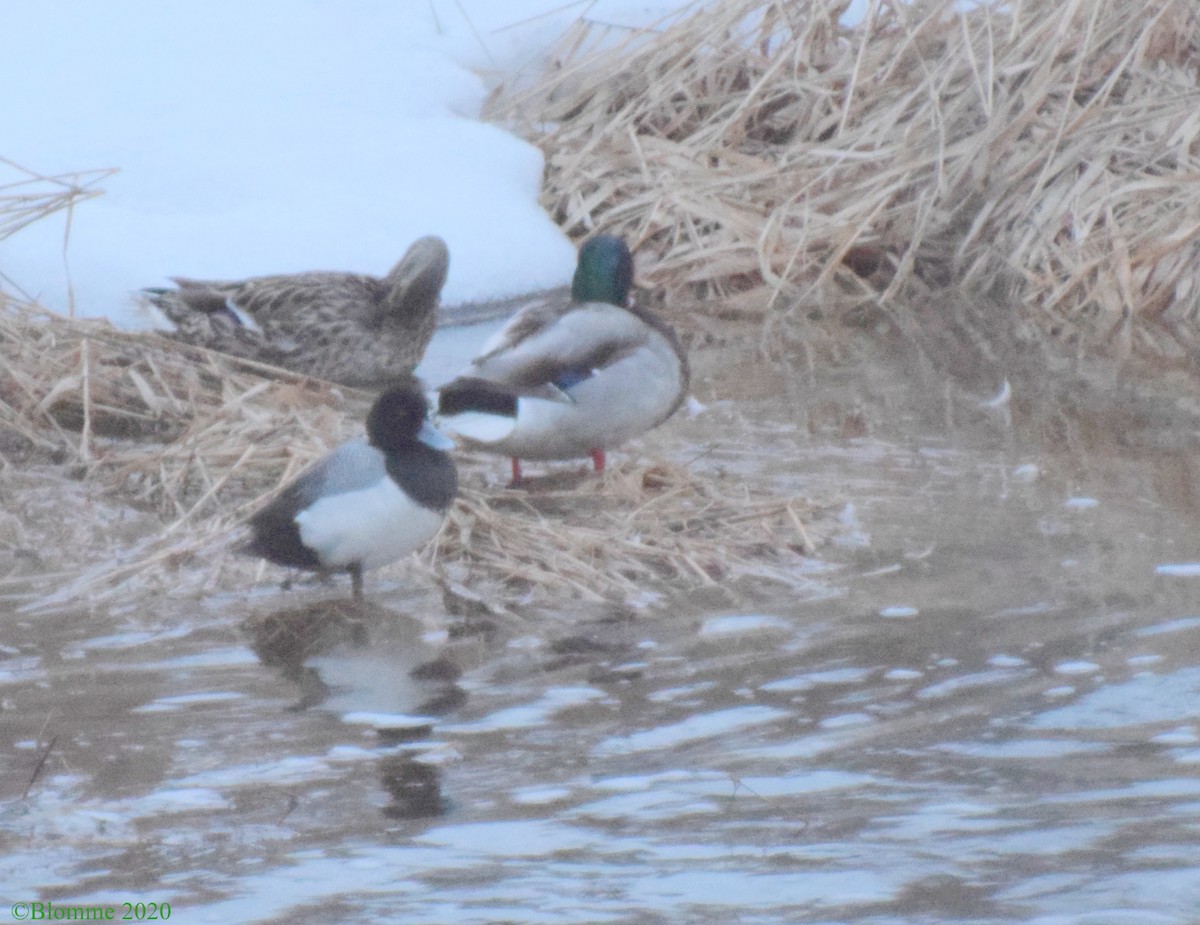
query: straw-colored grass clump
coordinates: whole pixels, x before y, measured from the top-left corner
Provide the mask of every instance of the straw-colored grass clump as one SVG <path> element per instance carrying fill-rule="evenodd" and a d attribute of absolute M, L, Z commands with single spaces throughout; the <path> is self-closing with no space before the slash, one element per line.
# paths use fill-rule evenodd
<path fill-rule="evenodd" d="M 0 380 L 0 491 L 15 499 L 0 521 L 0 595 L 50 604 L 123 600 L 140 593 L 192 593 L 242 589 L 283 576 L 231 552 L 244 533 L 241 523 L 282 484 L 337 443 L 359 434 L 372 395 L 145 334 L 117 331 L 105 322 L 69 319 L 11 306 L 0 310 L 0 353 L 6 360 Z M 676 461 L 629 459 L 599 479 L 548 480 L 533 491 L 509 491 L 500 484 L 507 467 L 492 459 L 460 461 L 462 492 L 442 532 L 422 558 L 423 569 L 452 599 L 503 613 L 516 601 L 546 604 L 576 599 L 636 602 L 669 590 L 714 585 L 746 575 L 789 583 L 803 582 L 796 567 L 813 550 L 800 516 L 808 513 L 805 502 L 760 491 L 742 480 L 694 473 Z"/>
<path fill-rule="evenodd" d="M 1037 333 L 1112 355 L 1186 356 L 1196 347 L 1200 302 L 1200 9 L 1190 0 L 1012 0 L 962 11 L 952 2 L 876 2 L 865 24 L 850 31 L 837 25 L 842 0 L 732 0 L 705 8 L 652 34 L 638 33 L 612 47 L 610 28 L 580 20 L 554 68 L 534 89 L 500 101 L 499 115 L 525 122 L 548 156 L 544 202 L 571 233 L 597 227 L 627 235 L 639 246 L 642 273 L 670 290 L 723 298 L 721 308 L 807 324 L 815 310 L 866 299 L 895 314 L 914 296 L 952 284 L 967 293 L 1002 293 L 1007 328 L 1028 322 Z"/>

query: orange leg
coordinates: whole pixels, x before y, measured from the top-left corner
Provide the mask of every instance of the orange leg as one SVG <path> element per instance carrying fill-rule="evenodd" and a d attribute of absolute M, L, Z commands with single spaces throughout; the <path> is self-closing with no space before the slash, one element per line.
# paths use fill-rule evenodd
<path fill-rule="evenodd" d="M 603 449 L 597 449 L 590 450 L 590 455 L 593 462 L 595 471 L 599 473 L 603 472 L 605 467 L 605 453 Z"/>
<path fill-rule="evenodd" d="M 512 482 L 513 486 L 519 485 L 522 480 L 522 470 L 520 460 L 514 456 L 511 460 Z"/>

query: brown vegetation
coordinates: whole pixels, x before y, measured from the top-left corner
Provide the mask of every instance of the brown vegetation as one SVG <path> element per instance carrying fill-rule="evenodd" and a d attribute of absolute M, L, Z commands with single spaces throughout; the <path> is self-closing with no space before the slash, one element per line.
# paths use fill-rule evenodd
<path fill-rule="evenodd" d="M 6 364 L 0 379 L 0 489 L 9 500 L 0 518 L 0 599 L 8 587 L 19 600 L 107 602 L 137 593 L 193 593 L 252 585 L 257 564 L 231 554 L 247 516 L 284 483 L 339 441 L 359 435 L 371 395 L 147 334 L 119 331 L 103 321 L 68 319 L 10 305 L 0 312 L 0 353 Z M 809 513 L 806 502 L 747 485 L 743 479 L 692 471 L 675 461 L 627 458 L 601 478 L 550 477 L 530 492 L 501 487 L 508 466 L 496 459 L 460 460 L 463 490 L 442 532 L 423 558 L 426 571 L 458 606 L 505 613 L 510 599 L 544 602 L 558 597 L 631 602 L 669 587 L 684 589 L 746 576 L 783 582 L 800 581 L 795 568 L 813 546 L 800 516 Z"/>
<path fill-rule="evenodd" d="M 866 23 L 849 31 L 839 26 L 840 0 L 734 0 L 715 4 L 653 34 L 639 33 L 595 51 L 605 27 L 581 21 L 565 43 L 555 69 L 517 99 L 498 98 L 497 115 L 524 124 L 548 156 L 544 202 L 564 228 L 576 235 L 598 228 L 627 235 L 639 248 L 643 276 L 673 292 L 730 303 L 740 312 L 804 323 L 813 312 L 869 300 L 906 326 L 905 303 L 951 285 L 965 297 L 1002 295 L 1007 329 L 1027 323 L 1046 336 L 1119 357 L 1138 351 L 1158 357 L 1191 356 L 1200 325 L 1200 10 L 1188 0 L 1013 0 L 960 11 L 955 3 L 881 0 Z"/>

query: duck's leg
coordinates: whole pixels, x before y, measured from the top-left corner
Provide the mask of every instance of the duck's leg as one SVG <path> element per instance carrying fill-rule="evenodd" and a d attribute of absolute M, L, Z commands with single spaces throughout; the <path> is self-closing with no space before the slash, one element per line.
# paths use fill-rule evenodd
<path fill-rule="evenodd" d="M 351 576 L 352 584 L 352 591 L 353 599 L 358 602 L 363 600 L 363 586 L 362 569 L 361 564 L 357 563 L 346 567 Z"/>
<path fill-rule="evenodd" d="M 520 485 L 522 481 L 522 470 L 520 460 L 516 457 L 511 457 L 511 465 L 512 479 L 511 486 L 516 487 Z"/>
<path fill-rule="evenodd" d="M 595 473 L 602 473 L 605 468 L 605 451 L 600 448 L 594 448 L 588 452 L 593 462 Z"/>

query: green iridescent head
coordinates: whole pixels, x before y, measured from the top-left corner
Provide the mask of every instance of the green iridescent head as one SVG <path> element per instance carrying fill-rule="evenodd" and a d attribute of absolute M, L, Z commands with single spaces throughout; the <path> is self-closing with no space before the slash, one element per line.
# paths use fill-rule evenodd
<path fill-rule="evenodd" d="M 580 249 L 577 266 L 572 285 L 572 299 L 577 302 L 601 302 L 625 307 L 633 279 L 633 261 L 631 253 L 622 239 L 611 235 L 597 235 L 584 243 Z"/>

